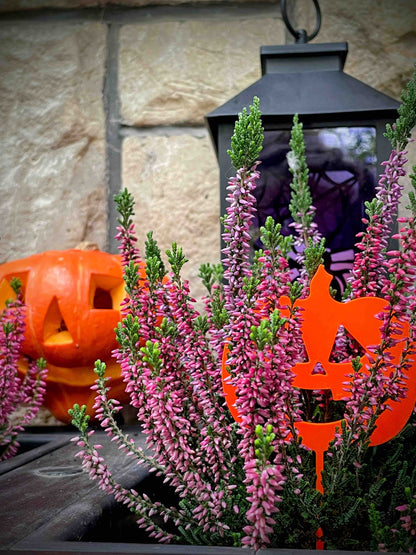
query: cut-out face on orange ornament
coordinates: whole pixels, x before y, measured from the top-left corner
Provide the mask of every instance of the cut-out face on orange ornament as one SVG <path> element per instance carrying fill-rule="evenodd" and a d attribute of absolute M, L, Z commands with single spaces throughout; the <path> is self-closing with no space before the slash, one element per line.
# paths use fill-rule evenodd
<path fill-rule="evenodd" d="M 112 359 L 111 353 L 117 346 L 114 330 L 120 320 L 120 304 L 125 295 L 120 256 L 97 251 L 83 251 L 74 249 L 63 251 L 50 251 L 0 265 L 0 311 L 10 293 L 9 281 L 14 277 L 21 279 L 25 310 L 26 329 L 22 352 L 33 359 L 44 357 L 48 364 L 47 390 L 44 403 L 58 419 L 66 422 L 70 420 L 67 412 L 74 402 L 86 405 L 90 415 L 95 395 L 89 390 L 96 378 L 93 368 L 95 360 L 99 358 L 107 364 L 107 375 L 111 376 L 112 396 L 122 401 L 127 400 L 120 374 L 120 368 Z M 22 357 L 19 369 L 24 372 L 27 366 L 26 360 Z"/>
<path fill-rule="evenodd" d="M 342 304 L 331 297 L 329 287 L 332 278 L 321 265 L 311 283 L 309 297 L 296 301 L 296 305 L 302 308 L 302 334 L 308 361 L 296 364 L 292 369 L 295 375 L 292 386 L 302 389 L 313 390 L 331 390 L 334 401 L 347 397 L 349 393 L 344 390 L 344 383 L 352 379 L 346 376 L 352 373 L 352 364 L 348 362 L 331 362 L 331 354 L 338 330 L 341 326 L 349 332 L 362 348 L 363 353 L 361 360 L 364 369 L 369 362 L 368 358 L 371 354 L 368 347 L 380 344 L 381 338 L 380 329 L 381 321 L 375 317 L 388 305 L 385 300 L 375 297 L 362 297 Z M 404 427 L 415 405 L 416 393 L 416 363 L 408 371 L 406 383 L 407 393 L 404 399 L 389 403 L 391 410 L 387 410 L 377 419 L 377 427 L 371 437 L 371 444 L 376 445 L 389 441 Z M 328 448 L 328 444 L 334 437 L 336 427 L 340 428 L 341 420 L 323 423 L 301 422 L 297 423 L 297 429 L 305 445 L 316 452 L 317 464 L 317 475 L 319 478 L 323 463 L 323 454 Z M 226 369 L 227 351 L 226 347 L 223 359 L 223 386 L 227 403 L 236 421 L 240 420 L 235 404 L 236 394 Z M 399 342 L 392 351 L 393 363 L 398 362 L 405 342 Z M 282 307 L 288 304 L 289 300 L 282 297 L 281 302 Z M 405 325 L 402 338 L 407 338 L 408 329 Z M 321 487 L 319 480 L 317 486 Z"/>

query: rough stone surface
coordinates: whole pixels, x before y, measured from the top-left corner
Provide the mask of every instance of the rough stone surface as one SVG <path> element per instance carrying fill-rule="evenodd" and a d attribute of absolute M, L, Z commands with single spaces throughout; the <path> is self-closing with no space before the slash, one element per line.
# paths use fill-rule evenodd
<path fill-rule="evenodd" d="M 104 124 L 102 93 L 104 73 L 106 27 L 97 23 L 80 25 L 23 23 L 15 25 L 3 23 L 0 27 L 0 98 L 2 147 L 0 151 L 0 226 L 1 246 L 0 263 L 49 249 L 62 249 L 72 247 L 84 240 L 96 242 L 102 249 L 105 245 L 106 203 Z"/>
<path fill-rule="evenodd" d="M 416 2 L 412 0 L 398 0 L 394 2 L 383 0 L 376 2 L 353 0 L 346 2 L 342 0 L 320 0 L 322 15 L 322 28 L 314 42 L 348 42 L 349 50 L 344 70 L 349 74 L 372 87 L 398 100 L 402 91 L 412 77 L 416 55 Z M 294 18 L 294 28 L 305 28 L 311 33 L 315 23 L 315 13 L 311 0 L 297 0 Z M 416 164 L 416 147 L 410 142 L 408 150 L 408 169 L 410 174 L 412 164 Z M 406 213 L 407 195 L 404 193 L 400 208 L 400 215 Z M 402 179 L 406 192 L 410 187 L 410 178 Z"/>
<path fill-rule="evenodd" d="M 65 424 L 58 420 L 51 414 L 49 410 L 44 407 L 41 407 L 36 415 L 30 422 L 26 428 L 26 431 L 30 432 L 30 426 L 62 426 Z M 26 406 L 21 406 L 12 414 L 9 421 L 13 425 L 19 425 L 24 415 L 26 410 Z"/>
<path fill-rule="evenodd" d="M 69 9 L 84 8 L 112 6 L 139 7 L 162 5 L 174 6 L 184 4 L 189 4 L 189 0 L 4 0 L 0 5 L 0 12 L 5 12 L 29 10 L 49 8 L 58 9 Z M 257 1 L 255 0 L 221 0 L 223 4 L 235 3 L 237 2 L 242 4 Z M 213 3 L 212 0 L 192 0 L 193 5 L 204 4 L 208 4 Z M 260 0 L 264 3 L 276 3 L 276 0 Z"/>
<path fill-rule="evenodd" d="M 136 229 L 139 239 L 139 246 L 142 253 L 147 232 L 152 229 L 163 253 L 174 242 L 183 247 L 185 255 L 190 260 L 184 267 L 183 277 L 190 280 L 192 293 L 196 298 L 205 293 L 198 277 L 200 263 L 208 262 L 218 263 L 220 258 L 219 189 L 218 171 L 213 150 L 206 132 L 202 131 L 201 136 L 182 135 L 131 137 L 126 138 L 123 143 L 123 183 L 135 196 L 135 217 Z"/>
<path fill-rule="evenodd" d="M 322 26 L 318 35 L 312 42 L 335 42 L 348 41 L 349 51 L 344 71 L 349 74 L 382 92 L 399 100 L 401 91 L 412 76 L 416 54 L 416 2 L 412 0 L 381 0 L 376 2 L 357 0 L 319 0 L 322 16 Z M 310 32 L 314 28 L 315 16 L 313 5 L 309 0 L 297 0 L 296 20 L 298 24 L 297 28 L 305 28 Z"/>
<path fill-rule="evenodd" d="M 283 24 L 276 14 L 276 18 L 220 21 L 216 20 L 192 21 L 169 21 L 127 25 L 121 29 L 120 44 L 120 76 L 119 81 L 122 117 L 125 124 L 137 126 L 203 123 L 203 116 L 226 101 L 258 79 L 261 75 L 259 56 L 260 45 L 285 43 Z"/>

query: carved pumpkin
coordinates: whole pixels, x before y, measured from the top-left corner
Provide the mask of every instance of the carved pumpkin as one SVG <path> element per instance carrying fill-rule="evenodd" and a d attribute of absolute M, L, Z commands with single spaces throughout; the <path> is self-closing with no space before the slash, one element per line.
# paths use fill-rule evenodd
<path fill-rule="evenodd" d="M 331 390 L 334 400 L 340 400 L 349 395 L 344 389 L 344 383 L 352 379 L 346 376 L 352 372 L 351 362 L 338 363 L 329 361 L 338 329 L 341 325 L 358 341 L 364 352 L 361 359 L 364 368 L 370 354 L 368 347 L 379 344 L 381 339 L 380 329 L 381 321 L 374 316 L 381 312 L 387 305 L 385 300 L 375 297 L 365 297 L 341 303 L 333 299 L 328 291 L 332 277 L 321 265 L 311 283 L 310 296 L 295 303 L 302 308 L 302 336 L 309 361 L 296 364 L 292 369 L 295 375 L 293 386 L 301 389 L 318 390 Z M 413 363 L 406 380 L 407 393 L 405 398 L 398 401 L 389 403 L 391 410 L 384 411 L 377 421 L 377 426 L 371 437 L 371 444 L 376 445 L 389 441 L 404 427 L 415 405 L 416 393 L 416 364 Z M 334 436 L 336 427 L 340 428 L 341 420 L 323 423 L 300 422 L 296 425 L 305 445 L 316 452 L 316 473 L 319 478 L 323 467 L 323 455 Z M 222 370 L 223 388 L 227 404 L 235 420 L 242 421 L 235 406 L 236 393 L 226 366 L 228 349 L 224 348 Z M 391 352 L 394 364 L 399 361 L 404 344 L 398 343 Z M 281 302 L 282 307 L 288 304 L 289 300 L 282 297 Z M 408 327 L 404 326 L 403 337 L 408 335 Z M 318 373 L 313 371 L 318 366 L 325 371 Z M 316 487 L 321 490 L 320 478 Z"/>
<path fill-rule="evenodd" d="M 48 363 L 47 389 L 44 404 L 59 419 L 65 422 L 70 420 L 67 412 L 74 402 L 87 405 L 90 415 L 95 394 L 89 389 L 95 380 L 94 363 L 98 358 L 106 362 L 108 371 L 107 375 L 111 376 L 112 396 L 123 402 L 128 401 L 120 375 L 120 367 L 112 360 L 111 353 L 117 346 L 114 330 L 120 320 L 120 304 L 125 295 L 120 256 L 97 251 L 83 251 L 74 249 L 63 251 L 51 251 L 3 264 L 0 268 L 0 307 L 10 295 L 9 281 L 15 276 L 21 280 L 24 300 L 26 307 L 26 328 L 22 354 L 32 358 L 44 357 Z M 27 369 L 27 359 L 22 357 L 19 366 L 22 373 Z"/>

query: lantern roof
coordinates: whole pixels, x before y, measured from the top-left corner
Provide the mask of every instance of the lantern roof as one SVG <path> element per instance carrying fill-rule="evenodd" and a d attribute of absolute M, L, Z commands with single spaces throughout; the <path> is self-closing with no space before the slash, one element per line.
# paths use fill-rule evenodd
<path fill-rule="evenodd" d="M 251 105 L 254 96 L 259 96 L 263 122 L 273 124 L 290 122 L 296 112 L 304 122 L 349 121 L 380 119 L 395 120 L 400 103 L 393 99 L 343 72 L 348 50 L 348 43 L 305 44 L 296 44 L 280 46 L 263 46 L 260 51 L 262 74 L 260 79 L 206 116 L 207 123 L 218 152 L 218 128 L 221 123 L 233 123 L 243 108 Z"/>

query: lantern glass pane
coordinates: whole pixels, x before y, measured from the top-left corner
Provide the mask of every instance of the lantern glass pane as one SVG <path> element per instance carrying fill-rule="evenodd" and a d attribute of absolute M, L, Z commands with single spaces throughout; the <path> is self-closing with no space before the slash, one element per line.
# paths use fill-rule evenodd
<path fill-rule="evenodd" d="M 364 202 L 373 198 L 377 179 L 376 129 L 372 127 L 335 127 L 337 128 L 304 129 L 306 159 L 309 169 L 309 184 L 316 213 L 315 220 L 321 233 L 326 239 L 326 245 L 329 250 L 326 267 L 334 275 L 339 275 L 341 285 L 352 266 L 354 244 L 357 242 L 355 237 L 363 228 L 362 219 L 365 215 Z M 255 248 L 260 248 L 259 227 L 264 225 L 267 216 L 271 216 L 282 225 L 282 233 L 287 236 L 292 230 L 290 225 L 293 221 L 289 211 L 291 177 L 286 156 L 289 151 L 290 130 L 274 130 L 264 132 L 264 147 L 260 157 L 262 163 L 260 167 L 261 175 L 255 194 L 257 201 L 258 212 L 252 228 Z"/>

